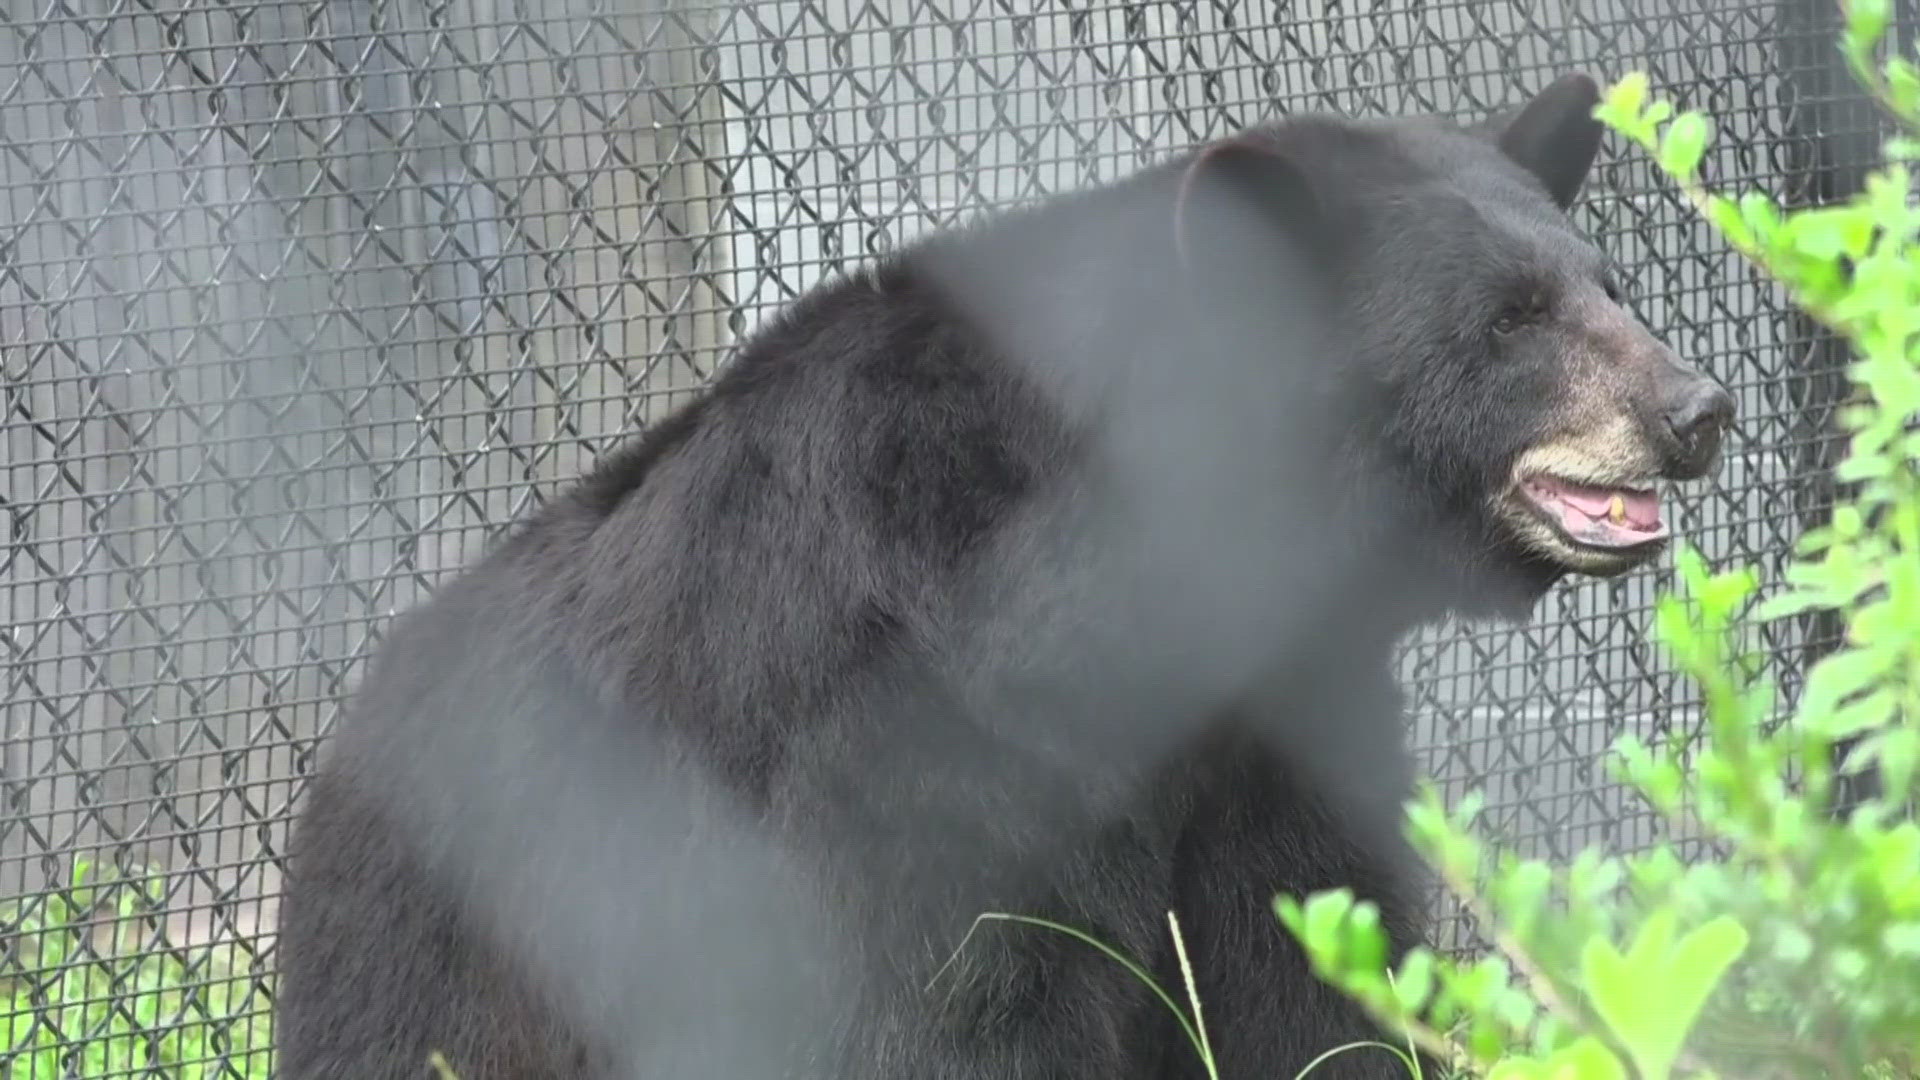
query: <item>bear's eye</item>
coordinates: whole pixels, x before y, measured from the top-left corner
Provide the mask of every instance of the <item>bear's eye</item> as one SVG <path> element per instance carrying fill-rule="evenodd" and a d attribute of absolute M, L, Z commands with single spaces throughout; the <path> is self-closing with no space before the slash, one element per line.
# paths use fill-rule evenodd
<path fill-rule="evenodd" d="M 1618 303 L 1624 302 L 1626 296 L 1615 278 L 1611 274 L 1602 279 L 1602 286 L 1606 296 L 1613 302 Z"/>
<path fill-rule="evenodd" d="M 1523 303 L 1511 305 L 1501 312 L 1492 323 L 1492 329 L 1496 334 L 1507 335 L 1544 318 L 1547 306 L 1544 297 L 1534 296 Z"/>

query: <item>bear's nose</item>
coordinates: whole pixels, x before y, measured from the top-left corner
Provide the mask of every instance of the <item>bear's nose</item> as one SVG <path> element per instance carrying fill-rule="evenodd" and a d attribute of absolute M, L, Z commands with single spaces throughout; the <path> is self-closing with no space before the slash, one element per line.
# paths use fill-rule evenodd
<path fill-rule="evenodd" d="M 1674 479 L 1689 480 L 1705 475 L 1715 464 L 1725 430 L 1733 420 L 1735 406 L 1730 394 L 1710 380 L 1697 379 L 1674 402 L 1665 413 L 1665 421 L 1679 451 L 1670 471 Z"/>

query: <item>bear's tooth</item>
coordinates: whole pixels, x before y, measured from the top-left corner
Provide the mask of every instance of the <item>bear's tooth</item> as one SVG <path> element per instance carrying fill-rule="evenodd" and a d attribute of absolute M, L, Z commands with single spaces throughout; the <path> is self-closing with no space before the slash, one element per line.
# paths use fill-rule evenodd
<path fill-rule="evenodd" d="M 1614 524 L 1622 524 L 1625 519 L 1625 505 L 1623 497 L 1615 493 L 1610 499 L 1608 511 L 1609 517 Z"/>

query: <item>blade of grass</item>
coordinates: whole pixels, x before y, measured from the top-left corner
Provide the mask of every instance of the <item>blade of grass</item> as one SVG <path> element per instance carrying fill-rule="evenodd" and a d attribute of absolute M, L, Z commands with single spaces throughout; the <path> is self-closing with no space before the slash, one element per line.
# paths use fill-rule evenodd
<path fill-rule="evenodd" d="M 1169 908 L 1167 914 L 1179 964 L 1187 989 L 1193 1012 L 1193 1029 L 1197 1034 L 1198 1047 L 1209 1076 L 1218 1078 L 1217 1067 L 1206 1031 L 1196 983 L 1186 950 L 1176 913 Z"/>
<path fill-rule="evenodd" d="M 1105 943 L 1078 929 L 1042 918 L 999 912 L 991 912 L 978 915 L 954 953 L 929 982 L 929 988 L 953 961 L 971 938 L 980 923 L 987 921 L 1003 921 L 1043 928 L 1067 935 L 1095 948 L 1122 966 L 1150 989 L 1173 1014 L 1208 1070 L 1208 1075 L 1216 1080 L 1210 1048 L 1203 1037 L 1169 994 L 1139 965 Z"/>
<path fill-rule="evenodd" d="M 1328 1050 L 1319 1055 L 1302 1068 L 1295 1076 L 1295 1080 L 1301 1080 L 1326 1061 L 1342 1053 L 1353 1050 L 1371 1047 L 1377 1047 L 1385 1050 L 1400 1058 L 1408 1070 L 1410 1075 L 1419 1076 L 1418 1064 L 1399 1048 L 1387 1043 L 1376 1041 L 1360 1041 L 1345 1044 Z"/>

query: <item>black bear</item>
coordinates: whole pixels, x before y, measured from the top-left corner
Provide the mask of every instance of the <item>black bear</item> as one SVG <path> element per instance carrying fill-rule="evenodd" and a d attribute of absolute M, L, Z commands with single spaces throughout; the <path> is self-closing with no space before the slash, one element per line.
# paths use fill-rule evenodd
<path fill-rule="evenodd" d="M 751 338 L 702 396 L 603 462 L 390 631 L 308 791 L 291 850 L 279 945 L 278 1068 L 288 1080 L 419 1078 L 436 1051 L 466 1080 L 576 1077 L 855 1080 L 1106 1080 L 1205 1076 L 1183 1023 L 1121 962 L 1059 928 L 980 915 L 1031 916 L 1091 935 L 1185 998 L 1170 914 L 1177 919 L 1220 1077 L 1289 1077 L 1319 1053 L 1382 1033 L 1313 976 L 1272 913 L 1273 896 L 1344 885 L 1377 902 L 1399 950 L 1421 938 L 1424 885 L 1397 825 L 1411 778 L 1391 657 L 1409 629 L 1446 616 L 1518 618 L 1562 575 L 1626 572 L 1664 544 L 1657 485 L 1711 470 L 1733 403 L 1713 381 L 1683 365 L 1623 308 L 1607 260 L 1566 217 L 1600 145 L 1594 81 L 1570 74 L 1512 113 L 1480 124 L 1303 116 L 1253 128 L 1111 183 L 939 234 L 811 291 Z M 1391 1054 L 1367 1048 L 1334 1056 L 1317 1077 L 1404 1076 Z"/>

